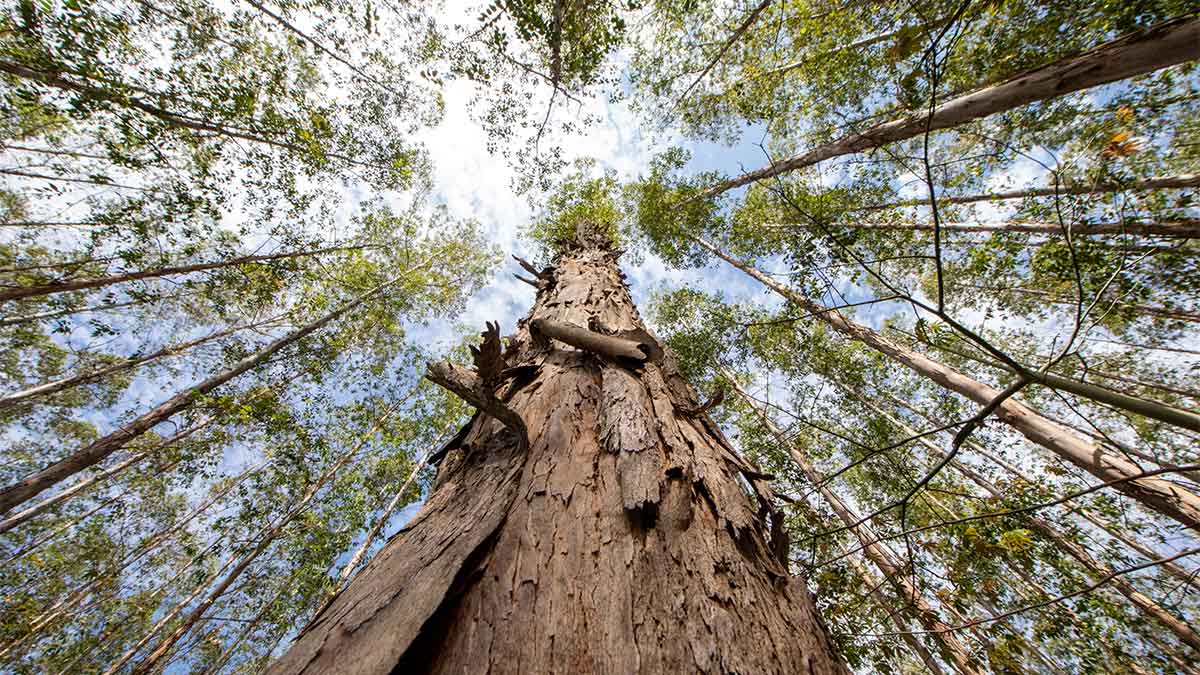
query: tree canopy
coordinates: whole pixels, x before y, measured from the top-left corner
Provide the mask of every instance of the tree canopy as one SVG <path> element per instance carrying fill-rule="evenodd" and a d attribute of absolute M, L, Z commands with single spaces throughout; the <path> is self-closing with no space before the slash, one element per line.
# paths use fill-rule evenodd
<path fill-rule="evenodd" d="M 509 332 L 578 228 L 598 231 L 620 253 L 645 318 L 696 391 L 718 392 L 703 409 L 770 485 L 789 569 L 807 583 L 842 656 L 855 672 L 1191 672 L 1200 658 L 1200 203 L 1200 20 L 1193 3 L 1172 1 L 668 0 L 617 2 L 490 0 L 459 5 L 330 1 L 12 0 L 0 18 L 0 416 L 6 450 L 0 470 L 0 664 L 13 673 L 259 672 L 280 655 L 414 512 L 434 479 L 440 450 L 481 408 L 424 378 L 426 362 L 487 362 L 475 335 L 492 320 Z M 447 172 L 458 135 L 482 139 L 487 158 L 474 175 Z M 501 195 L 491 178 L 512 178 Z"/>

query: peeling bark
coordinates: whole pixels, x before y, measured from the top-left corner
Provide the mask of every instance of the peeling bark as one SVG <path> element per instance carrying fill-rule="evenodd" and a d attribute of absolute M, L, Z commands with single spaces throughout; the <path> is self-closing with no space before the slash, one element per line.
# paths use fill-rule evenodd
<path fill-rule="evenodd" d="M 529 443 L 524 448 L 491 413 L 478 415 L 444 450 L 435 484 L 423 509 L 310 625 L 269 673 L 510 672 L 673 672 L 846 673 L 802 580 L 793 580 L 773 555 L 766 521 L 772 511 L 770 492 L 706 417 L 684 414 L 697 408 L 696 398 L 672 362 L 641 324 L 616 263 L 617 252 L 585 231 L 566 244 L 555 268 L 537 273 L 545 285 L 506 353 L 508 363 L 532 376 L 502 382 L 493 395 L 523 420 Z M 614 336 L 646 346 L 642 360 L 610 359 L 533 330 L 532 325 L 564 325 L 605 337 Z"/>

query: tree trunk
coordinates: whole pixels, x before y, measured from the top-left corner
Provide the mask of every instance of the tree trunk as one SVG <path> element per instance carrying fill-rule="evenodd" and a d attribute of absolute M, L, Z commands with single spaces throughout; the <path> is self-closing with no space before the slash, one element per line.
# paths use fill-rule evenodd
<path fill-rule="evenodd" d="M 360 544 L 342 568 L 323 602 L 313 615 L 320 615 L 352 576 L 354 571 L 364 559 L 370 547 L 390 520 L 392 515 L 424 466 L 433 453 L 433 449 L 441 445 L 448 430 L 444 428 L 439 433 L 439 440 L 422 455 L 403 484 L 395 492 L 366 534 Z"/>
<path fill-rule="evenodd" d="M 1141 592 L 1125 577 L 1113 576 L 1109 583 L 1145 614 L 1153 618 L 1173 633 L 1180 641 L 1200 651 L 1200 636 L 1190 627 L 1151 598 Z M 1113 572 L 1095 558 L 1081 545 L 1043 518 L 1032 514 L 1021 517 L 1023 521 L 1078 562 L 1093 579 L 1103 579 Z M 914 437 L 938 459 L 946 458 L 946 452 L 924 436 L 918 436 L 918 432 L 865 399 L 861 400 L 910 437 Z M 1003 500 L 1004 494 L 1000 488 L 969 467 L 950 457 L 949 464 L 993 498 Z M 844 391 L 852 394 L 847 387 L 835 381 L 836 385 Z M 1161 556 L 1155 555 L 1150 558 L 1155 559 Z"/>
<path fill-rule="evenodd" d="M 1120 541 L 1149 560 L 1158 560 L 1163 554 L 1125 534 L 1118 526 L 1097 516 L 1087 507 L 1081 504 L 1076 504 L 1071 511 Z M 1010 475 L 1031 486 L 1039 484 L 1034 478 L 1001 457 L 991 452 L 974 440 L 968 439 L 964 445 L 998 466 Z M 1175 562 L 1164 562 L 1161 567 L 1181 581 L 1190 585 L 1200 592 L 1200 578 Z M 884 393 L 887 399 L 931 423 L 937 423 L 931 417 L 906 402 Z M 899 419 L 885 412 L 864 398 L 859 399 L 894 422 L 900 423 Z M 842 385 L 835 380 L 835 384 Z"/>
<path fill-rule="evenodd" d="M 995 416 L 1017 430 L 1028 439 L 1106 482 L 1113 482 L 1112 487 L 1151 509 L 1176 520 L 1192 530 L 1200 530 L 1200 496 L 1168 481 L 1150 477 L 1138 477 L 1142 470 L 1124 458 L 1073 434 L 1015 400 L 1007 399 L 995 409 Z M 822 307 L 742 261 L 732 257 L 705 240 L 693 237 L 696 243 L 757 280 L 782 297 L 795 303 L 838 332 L 862 343 L 945 388 L 954 391 L 983 406 L 989 405 L 1001 392 L 924 355 L 887 339 L 876 331 L 848 319 L 840 313 Z"/>
<path fill-rule="evenodd" d="M 859 541 L 864 553 L 880 571 L 903 600 L 903 605 L 939 644 L 943 655 L 957 672 L 967 675 L 983 672 L 969 648 L 961 642 L 956 634 L 910 580 L 895 553 L 885 545 L 867 524 L 828 487 L 824 476 L 819 474 L 807 455 L 794 443 L 787 440 L 786 436 L 765 413 L 760 405 L 742 388 L 728 371 L 722 371 L 723 376 L 742 400 L 750 407 L 770 434 L 780 443 L 810 484 L 850 531 Z"/>
<path fill-rule="evenodd" d="M 1092 223 L 1076 223 L 1069 225 L 1072 235 L 1125 235 L 1174 237 L 1187 239 L 1200 238 L 1200 220 L 1186 219 L 1185 220 L 1148 223 L 1126 223 L 1114 222 Z M 1021 233 L 1054 236 L 1063 235 L 1067 229 L 1055 222 L 1008 221 L 991 223 L 983 222 L 941 222 L 938 228 L 943 232 L 998 233 Z M 905 221 L 876 223 L 856 222 L 847 226 L 855 230 L 922 231 L 932 232 L 935 228 L 932 222 Z M 765 227 L 784 229 L 810 229 L 806 223 L 777 223 Z"/>
<path fill-rule="evenodd" d="M 0 659 L 9 653 L 40 633 L 48 626 L 81 602 L 110 579 L 119 575 L 132 564 L 154 550 L 161 544 L 180 531 L 189 523 L 247 479 L 261 469 L 263 465 L 258 465 L 244 471 L 225 487 L 212 495 L 185 516 L 157 533 L 148 537 L 119 561 L 96 572 L 93 578 L 45 610 L 31 622 L 25 634 L 0 648 Z"/>
<path fill-rule="evenodd" d="M 80 373 L 71 376 L 29 387 L 23 390 L 0 396 L 0 412 L 28 400 L 48 396 L 66 390 L 94 382 L 115 374 L 134 369 L 140 366 L 183 353 L 212 341 L 232 335 L 240 331 L 262 327 L 279 319 L 275 317 L 267 321 L 241 325 L 218 331 L 197 339 L 174 345 L 168 345 L 148 354 L 119 361 L 92 371 Z"/>
<path fill-rule="evenodd" d="M 331 248 L 264 255 L 242 256 L 222 261 L 174 266 L 116 274 L 104 277 L 98 277 L 30 286 L 7 288 L 0 291 L 0 302 L 80 290 L 99 288 L 129 281 L 185 274 L 246 264 L 313 256 L 331 252 L 350 250 L 361 247 L 331 247 Z"/>
<path fill-rule="evenodd" d="M 514 672 L 684 672 L 847 673 L 802 581 L 790 579 L 781 540 L 769 541 L 764 521 L 774 509 L 762 475 L 741 460 L 695 399 L 672 359 L 642 326 L 609 243 L 586 226 L 565 244 L 555 267 L 539 274 L 537 302 L 502 357 L 492 329 L 476 359 L 479 376 L 456 369 L 475 381 L 454 391 L 485 408 L 441 452 L 437 479 L 421 512 L 366 566 L 270 669 L 269 673 Z M 590 331 L 595 352 L 552 339 L 534 328 L 534 324 Z M 453 368 L 431 366 L 431 376 L 441 383 Z M 638 356 L 619 352 L 627 341 L 638 346 Z"/>
<path fill-rule="evenodd" d="M 286 527 L 306 511 L 323 486 L 332 481 L 404 401 L 389 404 L 377 417 L 371 428 L 331 463 L 313 483 L 306 488 L 299 500 L 277 521 L 268 527 L 256 538 L 254 547 L 238 558 L 236 564 L 204 598 L 198 605 L 191 610 L 175 629 L 161 639 L 150 653 L 133 668 L 134 675 L 145 675 L 165 668 L 163 661 L 181 638 L 188 633 L 221 598 L 238 579 L 283 533 Z M 105 675 L 113 675 L 120 667 L 114 667 Z M 204 585 L 212 584 L 215 577 Z"/>
<path fill-rule="evenodd" d="M 1032 197 L 1098 194 L 1132 191 L 1145 191 L 1159 189 L 1176 189 L 1200 187 L 1200 174 L 1184 174 L 1175 176 L 1165 176 L 1123 183 L 1095 183 L 1043 188 L 1033 188 L 1002 192 L 957 196 L 939 196 L 937 200 L 939 205 L 972 203 L 988 201 L 1000 201 Z M 928 198 L 897 201 L 890 203 L 851 208 L 849 212 L 881 210 L 892 208 L 912 206 L 927 206 L 929 202 Z M 1130 226 L 1130 231 L 1139 232 L 1138 228 L 1147 226 Z"/>
<path fill-rule="evenodd" d="M 857 133 L 853 133 L 810 150 L 714 186 L 702 194 L 707 197 L 715 196 L 732 189 L 814 164 L 834 157 L 861 152 L 892 143 L 917 137 L 929 131 L 949 128 L 1024 105 L 1124 79 L 1200 58 L 1200 21 L 1192 16 L 1165 22 L 1098 46 L 1079 55 L 1062 59 L 1016 75 L 1000 83 L 945 102 L 931 111 L 884 123 Z"/>
<path fill-rule="evenodd" d="M 73 497 L 94 484 L 105 481 L 152 455 L 185 439 L 211 423 L 215 419 L 210 417 L 186 428 L 146 450 L 132 454 L 111 467 L 81 480 L 54 495 L 7 518 L 0 522 L 0 533 L 4 533 L 44 512 L 48 509 Z M 29 551 L 24 550 L 8 559 L 8 563 Z"/>
<path fill-rule="evenodd" d="M 64 479 L 100 462 L 135 438 L 188 407 L 197 399 L 245 372 L 265 362 L 274 354 L 291 344 L 299 341 L 380 293 L 401 278 L 400 277 L 363 294 L 331 312 L 275 340 L 226 369 L 183 391 L 125 425 L 62 459 L 0 491 L 0 515 Z"/>

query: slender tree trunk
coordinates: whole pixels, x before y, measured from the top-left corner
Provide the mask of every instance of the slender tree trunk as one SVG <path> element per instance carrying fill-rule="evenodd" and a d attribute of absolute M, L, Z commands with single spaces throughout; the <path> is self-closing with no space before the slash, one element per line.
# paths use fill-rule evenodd
<path fill-rule="evenodd" d="M 1200 220 L 1186 219 L 1186 220 L 1149 223 L 1076 223 L 1069 225 L 1072 235 L 1124 235 L 1176 237 L 1186 239 L 1200 238 Z M 938 226 L 942 232 L 999 233 L 1018 233 L 1056 236 L 1065 234 L 1065 228 L 1055 222 L 1007 221 L 994 223 L 972 222 L 942 222 Z M 855 230 L 906 231 L 934 231 L 933 222 L 904 221 L 900 222 L 882 222 L 878 223 L 856 222 L 847 226 Z M 809 229 L 808 225 L 801 223 L 780 223 L 765 226 L 770 228 L 791 229 Z"/>
<path fill-rule="evenodd" d="M 135 453 L 111 467 L 79 481 L 49 498 L 0 521 L 0 533 L 6 532 L 44 512 L 48 509 L 77 495 L 91 486 L 115 476 L 148 457 L 192 435 L 212 422 L 214 418 L 208 418 L 187 428 L 143 451 Z M 7 562 L 11 562 L 27 553 L 31 549 L 27 548 L 10 558 Z"/>
<path fill-rule="evenodd" d="M 204 675 L 216 675 L 222 672 L 225 666 L 243 643 L 255 632 L 264 618 L 285 591 L 282 586 L 262 607 L 256 615 L 249 621 L 245 627 L 214 662 L 204 671 Z"/>
<path fill-rule="evenodd" d="M 350 250 L 361 247 L 331 247 L 309 251 L 301 251 L 263 255 L 241 256 L 222 261 L 173 266 L 117 274 L 104 277 L 97 277 L 30 286 L 0 289 L 0 302 L 80 290 L 99 288 L 130 281 L 191 273 L 215 269 L 219 269 L 254 263 L 314 256 L 332 252 Z"/>
<path fill-rule="evenodd" d="M 1115 575 L 1109 583 L 1145 614 L 1151 617 L 1173 633 L 1178 639 L 1200 652 L 1200 634 L 1149 597 L 1137 590 L 1127 578 Z M 1095 558 L 1081 545 L 1060 531 L 1049 522 L 1038 516 L 1028 515 L 1022 518 L 1036 531 L 1079 562 L 1093 579 L 1102 579 L 1113 572 Z M 954 459 L 950 459 L 950 465 L 994 498 L 1003 499 L 1004 495 L 1002 490 L 969 467 Z M 882 414 L 902 431 L 910 436 L 917 436 L 917 431 L 863 399 L 871 408 Z M 916 439 L 938 459 L 945 458 L 947 453 L 926 437 L 922 436 Z M 845 386 L 834 382 L 845 391 L 850 391 Z"/>
<path fill-rule="evenodd" d="M 864 588 L 868 589 L 871 597 L 878 609 L 888 615 L 903 641 L 921 661 L 928 671 L 936 675 L 944 675 L 944 671 L 936 659 L 920 640 L 919 636 L 913 633 L 909 626 L 901 616 L 895 602 L 886 596 L 881 589 L 882 584 L 871 573 L 855 556 L 846 557 L 847 564 L 859 579 Z M 812 522 L 821 527 L 823 520 L 804 498 L 797 502 L 804 508 Z"/>
<path fill-rule="evenodd" d="M 939 644 L 944 658 L 955 667 L 956 671 L 963 674 L 982 673 L 981 667 L 969 648 L 961 642 L 951 628 L 908 578 L 894 552 L 884 544 L 877 541 L 878 537 L 868 525 L 827 486 L 823 476 L 819 474 L 807 455 L 781 431 L 763 410 L 760 404 L 743 389 L 729 371 L 722 369 L 722 375 L 741 399 L 751 408 L 767 430 L 787 452 L 810 484 L 863 546 L 863 552 L 893 586 L 906 607 Z"/>
<path fill-rule="evenodd" d="M 626 289 L 610 244 L 586 226 L 565 244 L 555 267 L 538 274 L 538 301 L 501 357 L 498 334 L 490 329 L 477 358 L 478 375 L 448 364 L 431 364 L 429 376 L 487 412 L 480 412 L 441 452 L 438 477 L 421 512 L 364 568 L 270 669 L 269 673 L 659 672 L 846 673 L 803 582 L 790 578 L 781 539 L 768 540 L 765 518 L 775 511 L 763 475 L 741 460 L 697 402 L 672 359 L 645 330 Z"/>
<path fill-rule="evenodd" d="M 1121 410 L 1164 422 L 1180 428 L 1200 432 L 1200 415 L 1162 402 L 1131 396 L 1111 388 L 1076 379 L 1038 370 L 1031 373 L 1031 380 L 1055 390 L 1066 392 Z M 1011 368 L 997 361 L 963 352 L 948 347 L 933 345 L 940 350 L 1003 372 L 1015 374 Z M 929 341 L 922 340 L 926 345 Z"/>
<path fill-rule="evenodd" d="M 139 662 L 133 670 L 134 675 L 140 675 L 153 672 L 164 666 L 163 661 L 179 640 L 190 631 L 242 575 L 281 535 L 287 526 L 306 511 L 321 489 L 337 476 L 338 472 L 354 457 L 400 404 L 396 403 L 388 407 L 376 419 L 372 427 L 334 461 L 326 469 L 304 492 L 300 499 L 274 524 L 266 529 L 258 536 L 256 545 L 239 559 L 233 567 L 196 607 L 192 609 L 174 630 L 164 637 L 146 657 Z M 111 675 L 117 671 L 114 667 L 105 675 Z"/>
<path fill-rule="evenodd" d="M 253 354 L 242 359 L 229 368 L 181 392 L 127 424 L 68 456 L 0 491 L 0 515 L 70 476 L 98 463 L 137 437 L 191 405 L 197 399 L 251 369 L 263 363 L 280 350 L 304 338 L 379 294 L 396 282 L 399 277 L 359 296 L 348 303 L 292 332 L 271 342 Z"/>
<path fill-rule="evenodd" d="M 1200 187 L 1200 173 L 1164 176 L 1124 183 L 1092 183 L 1043 188 L 1032 188 L 1001 192 L 956 196 L 938 196 L 938 205 L 959 204 L 1020 199 L 1032 197 L 1102 194 L 1129 191 L 1145 191 L 1161 189 L 1181 189 Z M 892 208 L 929 205 L 928 199 L 911 199 L 882 204 L 851 208 L 849 212 L 884 210 Z M 1133 232 L 1137 228 L 1150 226 L 1136 225 L 1130 227 Z M 1195 225 L 1190 223 L 1189 228 Z"/>
<path fill-rule="evenodd" d="M 1087 506 L 1077 505 L 1071 511 L 1100 528 L 1112 537 L 1121 541 L 1131 549 L 1142 555 L 1148 560 L 1156 560 L 1162 558 L 1163 554 L 1141 543 L 1122 532 L 1119 527 L 1097 516 Z M 964 445 L 998 466 L 1008 474 L 1031 486 L 1035 486 L 1039 483 L 1019 468 L 993 453 L 976 441 L 968 439 Z M 1200 590 L 1200 577 L 1172 561 L 1161 564 L 1161 567 L 1180 580 Z M 884 393 L 889 400 L 931 423 L 936 423 L 931 417 L 901 400 Z M 898 419 L 883 411 L 865 399 L 860 399 L 890 419 Z"/>
<path fill-rule="evenodd" d="M 186 596 L 173 605 L 144 635 L 109 666 L 103 675 L 114 675 L 122 669 L 136 654 L 142 647 L 149 643 L 160 630 L 180 615 L 187 606 L 192 602 L 234 562 L 235 558 L 231 556 L 216 570 L 209 575 Z"/>
<path fill-rule="evenodd" d="M 735 188 L 814 164 L 838 156 L 857 153 L 899 141 L 914 138 L 932 130 L 946 129 L 1030 103 L 1125 79 L 1200 58 L 1200 21 L 1193 16 L 1169 21 L 1135 32 L 1082 53 L 1016 75 L 1002 82 L 945 102 L 931 111 L 892 121 L 849 135 L 720 184 L 706 191 L 704 196 L 714 196 Z"/>
<path fill-rule="evenodd" d="M 40 632 L 86 598 L 109 578 L 119 574 L 135 562 L 158 547 L 162 543 L 178 532 L 198 516 L 259 470 L 263 465 L 258 465 L 244 471 L 227 486 L 211 496 L 181 519 L 147 538 L 119 561 L 96 574 L 94 578 L 49 607 L 33 620 L 25 634 L 0 648 L 0 659 Z"/>
<path fill-rule="evenodd" d="M 261 327 L 278 319 L 277 318 L 266 321 L 237 326 L 213 333 L 197 339 L 175 345 L 169 345 L 144 356 L 126 359 L 101 368 L 33 386 L 17 392 L 0 396 L 0 412 L 28 400 L 43 397 L 97 381 L 112 375 L 134 369 L 140 366 L 183 353 L 212 341 L 223 338 L 241 331 Z"/>
<path fill-rule="evenodd" d="M 1168 481 L 1150 477 L 1138 477 L 1141 471 L 1126 459 L 1071 433 L 1015 400 L 1007 399 L 995 411 L 996 417 L 1021 432 L 1024 436 L 1105 482 L 1117 481 L 1112 487 L 1151 509 L 1176 520 L 1191 529 L 1200 530 L 1200 496 Z M 988 405 L 1000 394 L 998 390 L 888 339 L 871 329 L 851 321 L 836 311 L 829 311 L 749 265 L 725 253 L 705 240 L 693 238 L 698 244 L 760 282 L 784 298 L 792 301 L 835 330 L 878 351 L 923 376 L 984 406 Z"/>
<path fill-rule="evenodd" d="M 409 476 L 402 485 L 394 494 L 369 530 L 364 536 L 363 540 L 343 567 L 325 599 L 314 613 L 314 617 L 320 615 L 329 605 L 351 577 L 354 571 L 363 560 L 371 545 L 389 521 L 391 517 L 419 473 L 435 449 L 430 447 L 422 456 L 414 467 Z M 435 447 L 440 446 L 445 439 L 441 438 L 447 430 L 443 429 L 439 434 L 440 441 L 434 443 Z"/>

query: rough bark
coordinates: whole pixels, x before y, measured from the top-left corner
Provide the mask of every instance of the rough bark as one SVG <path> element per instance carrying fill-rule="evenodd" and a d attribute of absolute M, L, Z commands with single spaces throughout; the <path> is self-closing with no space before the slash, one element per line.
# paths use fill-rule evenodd
<path fill-rule="evenodd" d="M 610 247 L 586 230 L 566 245 L 504 355 L 511 375 L 497 385 L 496 397 L 524 421 L 527 444 L 490 414 L 481 411 L 440 454 L 438 477 L 422 510 L 353 580 L 268 671 L 274 673 L 509 672 L 675 672 L 846 673 L 802 581 L 793 579 L 772 551 L 764 521 L 772 511 L 769 491 L 707 418 L 682 413 L 697 406 L 694 395 L 637 315 Z M 608 358 L 530 330 L 536 320 L 562 323 L 638 343 L 648 356 L 644 362 Z"/>
<path fill-rule="evenodd" d="M 715 196 L 732 189 L 814 164 L 834 157 L 861 152 L 892 143 L 917 137 L 929 131 L 949 128 L 1020 106 L 1128 78 L 1200 58 L 1200 21 L 1192 16 L 1169 21 L 1135 32 L 1072 57 L 1065 58 L 1022 73 L 999 83 L 945 102 L 928 113 L 923 113 L 888 122 L 851 134 L 717 185 L 706 191 L 705 196 Z"/>
<path fill-rule="evenodd" d="M 1128 191 L 1145 191 L 1159 189 L 1180 189 L 1200 187 L 1200 174 L 1184 174 L 1175 176 L 1164 176 L 1125 183 L 1094 183 L 1042 188 L 1033 188 L 1001 192 L 955 196 L 939 196 L 937 200 L 939 205 L 972 203 L 990 201 L 1000 201 L 1032 197 L 1101 194 Z M 925 198 L 899 201 L 848 209 L 852 211 L 870 211 L 901 207 L 929 205 L 929 200 Z"/>
<path fill-rule="evenodd" d="M 995 408 L 995 416 L 1018 431 L 1028 439 L 1106 482 L 1113 482 L 1112 487 L 1152 510 L 1174 519 L 1194 530 L 1200 530 L 1200 495 L 1168 481 L 1150 477 L 1139 477 L 1140 469 L 1123 457 L 1072 433 L 1010 397 Z M 941 386 L 984 406 L 991 404 L 1001 392 L 924 355 L 892 341 L 872 329 L 850 320 L 840 313 L 821 307 L 805 296 L 771 278 L 747 263 L 731 256 L 705 240 L 692 238 L 701 246 L 765 285 L 782 297 L 795 303 L 838 332 L 875 350 Z"/>

